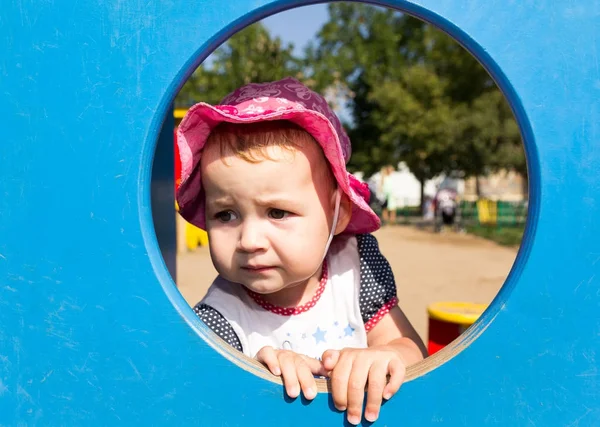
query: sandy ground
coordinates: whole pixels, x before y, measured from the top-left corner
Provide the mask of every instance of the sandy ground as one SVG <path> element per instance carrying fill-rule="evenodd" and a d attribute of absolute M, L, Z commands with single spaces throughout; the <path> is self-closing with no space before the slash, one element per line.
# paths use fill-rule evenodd
<path fill-rule="evenodd" d="M 427 338 L 427 305 L 439 301 L 468 301 L 488 304 L 494 298 L 507 276 L 516 256 L 517 248 L 507 248 L 477 237 L 449 232 L 436 234 L 411 227 L 396 226 L 384 228 L 375 233 L 380 245 L 381 252 L 386 256 L 392 267 L 396 280 L 400 305 L 425 342 Z M 179 255 L 177 261 L 177 284 L 188 304 L 193 305 L 202 298 L 216 274 L 207 248 L 201 247 L 195 251 Z"/>

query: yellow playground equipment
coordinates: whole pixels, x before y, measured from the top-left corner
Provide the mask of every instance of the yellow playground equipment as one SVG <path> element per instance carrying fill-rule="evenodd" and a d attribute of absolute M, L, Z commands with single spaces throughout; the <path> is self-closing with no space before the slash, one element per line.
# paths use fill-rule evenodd
<path fill-rule="evenodd" d="M 195 250 L 199 246 L 208 246 L 208 235 L 205 231 L 185 221 L 179 214 L 176 217 L 177 237 L 177 254 Z M 176 211 L 178 209 L 177 204 L 175 204 Z"/>
<path fill-rule="evenodd" d="M 480 224 L 485 225 L 497 225 L 497 203 L 498 202 L 486 199 L 481 199 L 477 201 L 478 220 Z"/>

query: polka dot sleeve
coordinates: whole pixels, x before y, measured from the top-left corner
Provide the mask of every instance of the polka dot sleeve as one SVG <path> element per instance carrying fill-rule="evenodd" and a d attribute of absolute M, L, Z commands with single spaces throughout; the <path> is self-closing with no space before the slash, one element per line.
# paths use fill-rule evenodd
<path fill-rule="evenodd" d="M 194 307 L 194 311 L 199 318 L 217 335 L 227 343 L 238 351 L 243 352 L 242 344 L 229 322 L 216 310 L 207 304 L 199 303 Z"/>
<path fill-rule="evenodd" d="M 395 280 L 389 263 L 379 250 L 378 242 L 374 236 L 370 234 L 364 234 L 362 235 L 357 235 L 357 239 L 360 263 L 360 282 L 359 303 L 361 315 L 364 322 L 367 332 L 371 329 L 398 303 Z"/>

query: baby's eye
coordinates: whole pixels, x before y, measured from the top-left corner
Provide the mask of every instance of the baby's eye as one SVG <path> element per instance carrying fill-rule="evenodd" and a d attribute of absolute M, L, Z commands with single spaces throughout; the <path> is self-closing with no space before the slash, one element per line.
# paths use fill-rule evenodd
<path fill-rule="evenodd" d="M 279 220 L 279 219 L 283 219 L 289 215 L 289 214 L 287 211 L 279 209 L 272 209 L 269 211 L 269 215 L 271 218 Z"/>
<path fill-rule="evenodd" d="M 228 211 L 222 211 L 215 214 L 215 218 L 220 221 L 224 223 L 226 223 L 234 220 L 238 218 L 237 217 L 236 215 L 233 211 L 229 210 L 226 210 Z"/>

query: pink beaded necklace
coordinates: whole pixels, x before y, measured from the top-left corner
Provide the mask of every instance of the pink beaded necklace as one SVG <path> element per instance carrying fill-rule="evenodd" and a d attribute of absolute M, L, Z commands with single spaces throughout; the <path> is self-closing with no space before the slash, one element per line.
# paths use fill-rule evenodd
<path fill-rule="evenodd" d="M 327 262 L 324 260 L 322 268 L 322 276 L 319 285 L 315 294 L 306 304 L 294 307 L 283 307 L 277 306 L 265 300 L 262 295 L 248 289 L 244 287 L 249 296 L 259 305 L 266 310 L 283 316 L 288 316 L 297 315 L 306 312 L 316 305 L 324 291 L 328 278 Z"/>

